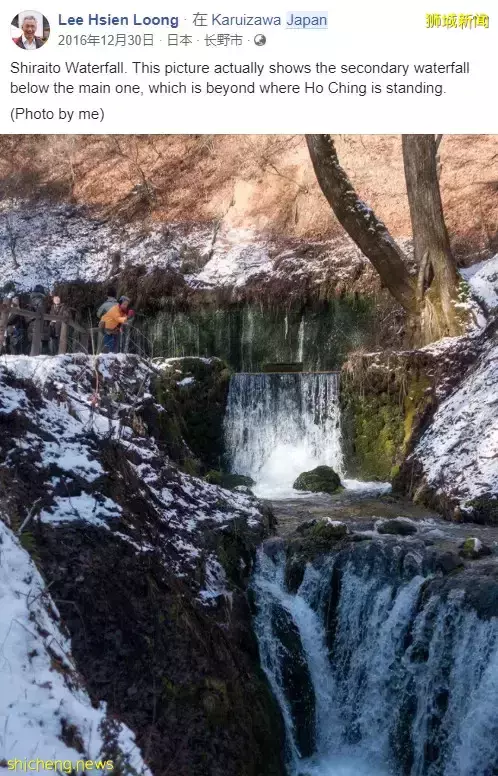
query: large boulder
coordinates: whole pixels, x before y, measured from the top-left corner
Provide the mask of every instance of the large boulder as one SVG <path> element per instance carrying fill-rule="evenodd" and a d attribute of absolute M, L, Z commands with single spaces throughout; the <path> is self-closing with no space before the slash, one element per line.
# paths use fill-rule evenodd
<path fill-rule="evenodd" d="M 340 476 L 329 466 L 322 465 L 317 467 L 313 470 L 301 473 L 294 483 L 293 488 L 297 490 L 321 493 L 327 493 L 331 494 L 336 492 L 341 486 Z"/>

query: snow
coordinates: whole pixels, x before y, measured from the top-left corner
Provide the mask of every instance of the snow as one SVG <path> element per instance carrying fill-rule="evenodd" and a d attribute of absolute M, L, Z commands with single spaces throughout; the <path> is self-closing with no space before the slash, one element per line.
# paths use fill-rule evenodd
<path fill-rule="evenodd" d="M 460 270 L 461 274 L 468 283 L 474 296 L 481 302 L 488 313 L 494 312 L 498 311 L 498 253 L 494 257 L 465 269 Z"/>
<path fill-rule="evenodd" d="M 249 528 L 260 529 L 262 518 L 256 500 L 251 495 L 232 493 L 181 472 L 167 459 L 155 440 L 144 431 L 136 432 L 133 427 L 133 420 L 143 401 L 152 401 L 151 384 L 158 369 L 136 356 L 120 354 L 95 357 L 81 354 L 53 357 L 7 357 L 0 360 L 0 411 L 7 416 L 20 412 L 25 423 L 13 423 L 1 469 L 25 465 L 37 467 L 36 475 L 44 478 L 45 490 L 42 502 L 31 518 L 57 526 L 77 521 L 105 530 L 142 552 L 151 550 L 125 502 L 117 504 L 106 490 L 109 482 L 100 452 L 101 442 L 118 445 L 139 483 L 140 492 L 161 528 L 164 541 L 159 547 L 170 570 L 182 576 L 189 574 L 196 565 L 205 531 L 223 529 L 235 519 L 243 520 Z M 215 552 L 203 550 L 206 568 L 206 588 L 217 595 L 227 593 L 227 584 L 223 575 L 214 571 L 217 561 Z M 97 402 L 93 402 L 96 382 L 99 386 Z M 181 360 L 175 359 L 175 365 L 182 366 Z M 21 381 L 14 387 L 16 377 Z"/>
<path fill-rule="evenodd" d="M 4 384 L 0 384 L 0 414 L 4 414 L 6 415 L 14 412 L 22 407 L 22 397 L 19 392 L 12 389 L 8 386 Z"/>
<path fill-rule="evenodd" d="M 12 758 L 34 758 L 69 761 L 74 764 L 81 759 L 101 760 L 103 746 L 101 726 L 106 717 L 106 708 L 104 704 L 94 708 L 73 663 L 70 642 L 61 629 L 59 614 L 42 579 L 29 555 L 0 518 L 0 775 L 10 772 L 2 763 Z M 123 753 L 129 753 L 131 766 L 139 773 L 150 774 L 135 743 L 133 732 L 120 724 L 119 743 Z M 84 745 L 83 754 L 61 740 L 62 724 L 74 725 Z"/>
<path fill-rule="evenodd" d="M 429 428 L 422 437 L 412 454 L 422 465 L 428 484 L 442 491 L 449 490 L 465 509 L 470 501 L 485 494 L 498 494 L 498 344 L 491 342 L 475 368 L 468 373 L 456 391 L 440 405 Z"/>
<path fill-rule="evenodd" d="M 266 282 L 280 278 L 287 282 L 292 275 L 298 287 L 304 282 L 319 285 L 333 276 L 335 281 L 352 286 L 363 273 L 367 273 L 368 283 L 375 282 L 375 273 L 353 242 L 347 238 L 304 243 L 296 240 L 293 246 L 278 244 L 269 237 L 250 229 L 228 228 L 221 224 L 131 222 L 123 225 L 117 221 L 100 219 L 83 207 L 42 202 L 36 203 L 19 200 L 5 200 L 0 205 L 0 287 L 12 282 L 18 292 L 32 290 L 37 283 L 51 289 L 56 283 L 69 281 L 104 282 L 114 272 L 112 255 L 119 250 L 123 257 L 123 264 L 141 266 L 148 272 L 157 269 L 165 269 L 182 277 L 187 285 L 194 289 L 230 288 L 239 290 L 257 279 Z M 198 272 L 189 274 L 184 271 L 184 256 L 190 254 L 197 257 Z M 16 262 L 12 258 L 11 245 L 12 234 L 16 240 Z M 399 243 L 404 247 L 407 240 Z"/>
<path fill-rule="evenodd" d="M 185 377 L 176 384 L 181 387 L 185 387 L 191 385 L 196 382 L 194 377 Z"/>
<path fill-rule="evenodd" d="M 89 524 L 95 525 L 108 529 L 106 519 L 119 517 L 122 511 L 121 507 L 110 499 L 105 498 L 102 504 L 88 493 L 84 493 L 79 496 L 67 497 L 56 497 L 51 511 L 43 510 L 40 514 L 40 521 L 48 523 L 66 522 L 73 520 L 82 520 Z"/>
<path fill-rule="evenodd" d="M 261 243 L 254 231 L 247 229 L 230 229 L 218 238 L 211 258 L 200 272 L 190 281 L 196 285 L 212 287 L 228 285 L 238 287 L 245 285 L 252 276 L 270 272 L 272 268 L 272 263 L 269 258 L 267 245 Z"/>

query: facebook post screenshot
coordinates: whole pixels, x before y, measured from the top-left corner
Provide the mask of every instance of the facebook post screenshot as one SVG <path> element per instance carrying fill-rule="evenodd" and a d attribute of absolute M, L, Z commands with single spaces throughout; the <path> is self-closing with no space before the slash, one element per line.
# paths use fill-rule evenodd
<path fill-rule="evenodd" d="M 326 4 L 149 2 L 64 3 L 42 0 L 33 7 L 5 0 L 0 48 L 0 774 L 39 772 L 125 776 L 498 776 L 498 8 L 492 0 L 414 0 Z"/>

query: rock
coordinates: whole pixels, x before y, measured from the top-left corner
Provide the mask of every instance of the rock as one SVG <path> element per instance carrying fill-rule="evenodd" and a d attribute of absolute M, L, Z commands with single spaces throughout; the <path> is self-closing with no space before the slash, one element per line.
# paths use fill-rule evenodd
<path fill-rule="evenodd" d="M 305 521 L 299 524 L 295 530 L 296 534 L 302 535 L 306 533 L 315 525 L 316 525 L 317 521 L 318 520 L 315 519 L 311 520 Z"/>
<path fill-rule="evenodd" d="M 347 535 L 348 531 L 347 525 L 343 522 L 331 520 L 330 518 L 326 518 L 326 519 L 315 522 L 317 523 L 311 528 L 310 535 L 314 538 L 325 540 L 333 540 L 333 541 L 341 539 Z"/>
<path fill-rule="evenodd" d="M 295 741 L 301 757 L 308 757 L 313 754 L 315 746 L 315 696 L 310 673 L 299 632 L 291 616 L 284 608 L 277 604 L 273 604 L 272 611 L 272 625 L 275 637 L 282 644 L 282 680 L 283 690 L 287 699 L 294 726 L 295 736 Z"/>
<path fill-rule="evenodd" d="M 297 490 L 321 493 L 335 493 L 341 486 L 341 482 L 337 473 L 330 466 L 318 466 L 313 470 L 301 473 L 294 483 L 293 488 Z"/>
<path fill-rule="evenodd" d="M 269 557 L 274 561 L 282 551 L 283 552 L 285 548 L 284 540 L 280 537 L 272 537 L 264 542 L 262 546 L 263 552 Z"/>
<path fill-rule="evenodd" d="M 234 493 L 235 492 L 240 493 L 247 495 L 253 495 L 252 491 L 248 486 L 244 485 L 238 485 L 233 488 Z"/>
<path fill-rule="evenodd" d="M 406 518 L 400 517 L 383 521 L 377 528 L 379 534 L 384 534 L 404 536 L 411 536 L 418 532 L 414 522 Z"/>
<path fill-rule="evenodd" d="M 255 484 L 251 477 L 235 473 L 231 473 L 214 470 L 210 470 L 205 476 L 205 480 L 209 483 L 230 490 L 235 490 L 235 488 L 242 486 L 248 489 Z"/>
<path fill-rule="evenodd" d="M 435 565 L 436 565 L 436 569 L 442 571 L 445 575 L 462 568 L 464 565 L 462 560 L 456 552 L 449 550 L 438 555 Z"/>
<path fill-rule="evenodd" d="M 483 541 L 476 537 L 467 537 L 461 545 L 460 554 L 463 557 L 467 559 L 473 560 L 488 556 L 492 554 L 491 548 L 481 542 Z"/>
<path fill-rule="evenodd" d="M 300 557 L 293 557 L 286 563 L 285 572 L 285 585 L 288 592 L 294 594 L 297 592 L 303 580 L 306 567 L 306 561 Z"/>

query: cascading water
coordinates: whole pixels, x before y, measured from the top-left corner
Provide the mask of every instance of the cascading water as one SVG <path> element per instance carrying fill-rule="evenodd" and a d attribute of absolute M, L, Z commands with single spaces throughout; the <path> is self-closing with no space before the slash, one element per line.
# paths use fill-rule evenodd
<path fill-rule="evenodd" d="M 343 466 L 342 459 L 339 402 L 339 375 L 334 373 L 298 374 L 243 374 L 235 374 L 231 379 L 225 423 L 225 437 L 232 471 L 252 477 L 257 484 L 255 492 L 261 496 L 274 497 L 292 495 L 292 484 L 300 473 L 322 464 L 329 465 L 341 475 Z"/>
<path fill-rule="evenodd" d="M 269 557 L 261 550 L 253 583 L 257 606 L 255 629 L 259 642 L 262 665 L 281 708 L 286 729 L 289 776 L 496 776 L 498 769 L 498 619 L 480 617 L 465 601 L 465 592 L 452 588 L 443 595 L 431 590 L 431 578 L 416 552 L 370 547 L 361 545 L 329 558 L 319 569 L 308 565 L 296 595 L 285 589 L 285 554 Z"/>

